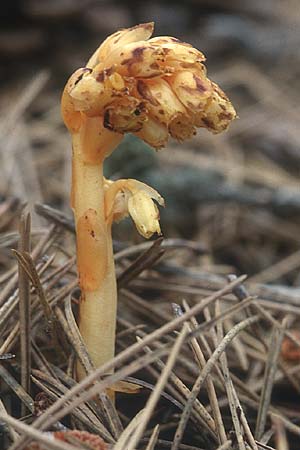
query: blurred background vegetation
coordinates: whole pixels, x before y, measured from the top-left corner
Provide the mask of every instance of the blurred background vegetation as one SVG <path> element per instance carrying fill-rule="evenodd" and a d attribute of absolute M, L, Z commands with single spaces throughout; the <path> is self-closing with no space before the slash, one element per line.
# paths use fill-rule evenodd
<path fill-rule="evenodd" d="M 118 29 L 153 20 L 156 25 L 155 34 L 172 35 L 191 43 L 206 54 L 209 77 L 218 82 L 227 93 L 236 107 L 239 117 L 225 135 L 213 136 L 203 129 L 188 143 L 169 142 L 168 148 L 156 154 L 144 144 L 128 136 L 107 163 L 106 174 L 112 178 L 133 177 L 148 183 L 165 196 L 167 208 L 161 212 L 163 234 L 167 237 L 183 237 L 198 240 L 209 250 L 199 262 L 204 270 L 222 274 L 234 271 L 247 273 L 257 281 L 281 283 L 298 287 L 300 259 L 300 192 L 299 179 L 300 159 L 299 106 L 300 100 L 299 79 L 300 13 L 298 0 L 254 0 L 247 2 L 240 0 L 141 1 L 69 0 L 15 0 L 1 3 L 0 36 L 0 109 L 1 113 L 0 134 L 0 233 L 14 230 L 24 201 L 32 209 L 36 202 L 47 203 L 71 216 L 69 205 L 70 173 L 70 139 L 60 117 L 60 96 L 66 80 L 75 69 L 84 65 L 88 57 L 105 37 Z M 115 234 L 117 240 L 139 241 L 136 231 L 126 223 L 116 227 Z M 45 226 L 43 219 L 34 214 L 34 224 L 37 229 Z M 275 264 L 288 259 L 281 270 L 270 270 Z"/>

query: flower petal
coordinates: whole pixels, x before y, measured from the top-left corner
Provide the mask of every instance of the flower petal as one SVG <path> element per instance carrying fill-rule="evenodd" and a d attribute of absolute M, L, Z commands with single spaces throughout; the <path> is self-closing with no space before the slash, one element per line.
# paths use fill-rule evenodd
<path fill-rule="evenodd" d="M 163 124 L 157 121 L 150 116 L 148 116 L 147 121 L 143 125 L 142 129 L 139 132 L 133 133 L 138 137 L 142 139 L 151 146 L 156 149 L 160 149 L 166 146 L 168 139 L 168 128 Z"/>
<path fill-rule="evenodd" d="M 179 113 L 173 118 L 168 127 L 170 135 L 175 139 L 176 139 L 181 142 L 188 139 L 192 138 L 196 133 L 196 129 L 193 123 L 192 117 L 185 114 L 181 114 Z"/>
<path fill-rule="evenodd" d="M 152 116 L 161 123 L 168 124 L 178 113 L 185 114 L 186 110 L 183 104 L 179 100 L 172 90 L 169 84 L 164 79 L 159 78 L 152 80 L 138 80 L 137 85 L 137 90 L 140 95 L 147 103 L 147 107 Z"/>
<path fill-rule="evenodd" d="M 157 36 L 150 39 L 149 40 L 150 43 L 159 44 L 159 45 L 172 44 L 178 44 L 183 45 L 188 47 L 192 47 L 192 45 L 190 44 L 179 40 L 178 38 L 170 36 Z"/>
<path fill-rule="evenodd" d="M 159 212 L 157 207 L 151 198 L 143 191 L 138 191 L 130 197 L 128 201 L 128 210 L 130 215 L 134 222 L 139 233 L 145 238 L 149 238 L 155 233 L 161 234 L 161 231 L 159 221 Z"/>
<path fill-rule="evenodd" d="M 151 45 L 145 41 L 139 41 L 118 48 L 108 55 L 104 62 L 104 64 L 108 67 L 115 65 L 117 72 L 124 76 L 128 76 L 148 78 L 154 77 L 163 74 L 164 72 L 163 64 L 165 60 L 164 51 L 161 47 Z"/>
<path fill-rule="evenodd" d="M 185 107 L 193 112 L 197 113 L 202 110 L 206 104 L 208 99 L 211 95 L 212 89 L 211 83 L 209 81 L 200 71 L 195 73 L 191 71 L 186 70 L 184 71 L 177 71 L 170 77 L 167 80 L 175 94 L 184 105 Z"/>
<path fill-rule="evenodd" d="M 93 111 L 95 115 L 100 115 L 104 105 L 108 103 L 111 99 L 112 95 L 112 91 L 105 89 L 104 83 L 100 83 L 91 75 L 82 77 L 77 83 L 68 85 L 68 92 L 72 99 L 75 109 L 75 110 L 83 112 Z"/>
<path fill-rule="evenodd" d="M 107 223 L 114 221 L 118 222 L 130 213 L 129 206 L 132 197 L 141 198 L 136 195 L 142 192 L 143 204 L 147 206 L 149 211 L 149 220 L 152 220 L 153 216 L 153 207 L 149 206 L 151 201 L 155 205 L 152 200 L 154 198 L 161 207 L 165 205 L 163 197 L 154 189 L 146 184 L 134 179 L 120 179 L 114 182 L 111 181 L 104 178 L 105 199 L 104 197 L 105 205 L 105 215 Z M 145 214 L 146 214 L 146 210 L 141 211 L 141 216 L 143 223 L 146 223 Z M 134 213 L 134 208 L 132 207 L 133 215 Z M 158 213 L 156 208 L 156 217 Z M 133 219 L 135 220 L 136 216 L 134 215 Z M 135 212 L 138 216 L 138 211 Z"/>
<path fill-rule="evenodd" d="M 132 192 L 139 190 L 137 191 L 142 191 L 146 193 L 149 197 L 155 200 L 156 200 L 159 205 L 164 207 L 165 206 L 165 202 L 162 196 L 153 188 L 145 183 L 132 179 L 128 179 L 128 189 Z"/>
<path fill-rule="evenodd" d="M 234 108 L 226 95 L 215 83 L 211 82 L 212 83 L 213 91 L 211 98 L 209 99 L 202 115 L 195 117 L 195 125 L 201 127 L 205 127 L 210 131 L 216 134 L 221 132 L 227 129 L 231 121 L 237 117 L 236 112 Z"/>
<path fill-rule="evenodd" d="M 75 109 L 75 110 L 83 112 L 91 117 L 96 116 L 103 115 L 103 109 L 117 98 L 128 95 L 128 90 L 123 79 L 120 74 L 114 72 L 113 68 L 98 72 L 93 71 L 92 73 L 85 74 L 79 78 L 76 83 L 68 83 L 68 92 L 72 99 Z"/>
<path fill-rule="evenodd" d="M 173 61 L 178 61 L 182 63 L 192 63 L 205 61 L 205 57 L 203 53 L 189 44 L 180 41 L 174 38 L 166 37 L 157 37 L 149 40 L 148 43 L 156 45 L 164 49 L 167 64 Z"/>
<path fill-rule="evenodd" d="M 104 124 L 105 128 L 118 133 L 135 132 L 141 130 L 146 119 L 146 112 L 145 104 L 138 99 L 131 96 L 126 96 L 128 97 L 119 98 L 114 102 L 111 103 L 109 107 L 105 109 L 104 116 Z"/>
<path fill-rule="evenodd" d="M 107 37 L 105 41 L 99 46 L 90 59 L 87 64 L 87 67 L 93 67 L 102 60 L 103 60 L 112 52 L 117 48 L 135 42 L 141 41 L 145 41 L 149 39 L 153 33 L 154 27 L 153 21 L 148 23 L 143 23 L 127 29 L 122 29 L 111 35 Z"/>

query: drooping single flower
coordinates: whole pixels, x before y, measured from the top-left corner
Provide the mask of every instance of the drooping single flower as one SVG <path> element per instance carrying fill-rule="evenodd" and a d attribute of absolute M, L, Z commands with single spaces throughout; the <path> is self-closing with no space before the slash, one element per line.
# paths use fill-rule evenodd
<path fill-rule="evenodd" d="M 117 222 L 130 215 L 135 224 L 137 229 L 142 236 L 149 239 L 154 233 L 161 234 L 159 219 L 159 212 L 154 200 L 161 206 L 164 206 L 164 200 L 156 190 L 143 183 L 133 179 L 122 179 L 115 181 L 105 179 L 104 183 L 105 195 L 106 222 L 110 224 L 113 220 Z"/>

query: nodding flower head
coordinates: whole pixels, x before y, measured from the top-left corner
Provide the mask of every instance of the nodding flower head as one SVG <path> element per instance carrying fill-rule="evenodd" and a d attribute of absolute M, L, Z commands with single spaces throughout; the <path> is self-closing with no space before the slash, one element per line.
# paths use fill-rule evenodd
<path fill-rule="evenodd" d="M 196 128 L 203 127 L 214 133 L 223 132 L 237 115 L 225 93 L 214 83 L 207 78 L 204 64 L 205 58 L 201 52 L 190 45 L 172 37 L 161 37 L 151 38 L 154 23 L 147 23 L 116 32 L 107 38 L 88 61 L 87 67 L 79 69 L 72 75 L 67 84 L 63 104 L 64 120 L 71 131 L 77 131 L 87 117 L 98 117 L 106 129 L 121 134 L 132 132 L 141 138 L 154 148 L 160 148 L 165 146 L 170 136 L 182 141 L 191 137 L 196 133 Z"/>

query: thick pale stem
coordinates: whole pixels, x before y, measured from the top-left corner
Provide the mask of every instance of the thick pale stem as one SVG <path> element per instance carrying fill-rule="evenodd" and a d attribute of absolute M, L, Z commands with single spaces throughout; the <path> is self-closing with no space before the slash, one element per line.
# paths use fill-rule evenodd
<path fill-rule="evenodd" d="M 105 220 L 103 181 L 103 157 L 91 158 L 84 136 L 86 131 L 83 126 L 79 132 L 73 134 L 73 162 L 72 185 L 72 205 L 75 217 L 77 240 L 77 263 L 81 293 L 79 327 L 84 341 L 96 368 L 114 357 L 117 295 L 114 264 L 112 247 L 111 228 Z M 78 375 L 81 379 L 85 374 L 80 364 L 78 370 Z M 98 132 L 97 143 L 97 149 L 101 144 Z"/>

